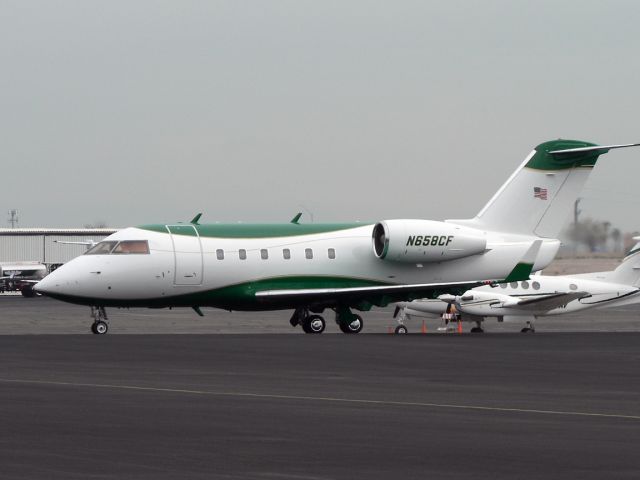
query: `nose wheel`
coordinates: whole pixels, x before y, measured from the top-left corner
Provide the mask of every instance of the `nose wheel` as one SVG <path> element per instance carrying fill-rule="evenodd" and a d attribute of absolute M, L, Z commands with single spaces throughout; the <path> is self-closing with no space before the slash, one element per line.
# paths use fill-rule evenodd
<path fill-rule="evenodd" d="M 411 317 L 406 313 L 405 308 L 398 306 L 396 306 L 393 317 L 397 320 L 398 324 L 395 329 L 395 334 L 408 334 L 408 328 L 403 323 Z"/>
<path fill-rule="evenodd" d="M 104 307 L 91 307 L 91 315 L 94 320 L 93 324 L 91 326 L 91 330 L 93 334 L 102 335 L 106 334 L 108 330 L 108 326 L 107 322 L 108 318 Z"/>

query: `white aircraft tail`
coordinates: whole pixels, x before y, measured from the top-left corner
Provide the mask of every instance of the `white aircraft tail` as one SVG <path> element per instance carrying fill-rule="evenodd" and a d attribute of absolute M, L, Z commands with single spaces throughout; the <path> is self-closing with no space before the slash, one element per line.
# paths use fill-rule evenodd
<path fill-rule="evenodd" d="M 556 238 L 560 233 L 581 191 L 599 156 L 613 149 L 640 145 L 635 144 L 600 146 L 587 142 L 572 140 L 553 140 L 538 145 L 477 215 L 474 219 L 446 221 L 484 230 L 552 238 Z"/>
<path fill-rule="evenodd" d="M 637 287 L 640 286 L 640 237 L 633 237 L 638 242 L 629 252 L 618 267 L 607 275 L 606 281 L 620 284 L 633 286 Z"/>

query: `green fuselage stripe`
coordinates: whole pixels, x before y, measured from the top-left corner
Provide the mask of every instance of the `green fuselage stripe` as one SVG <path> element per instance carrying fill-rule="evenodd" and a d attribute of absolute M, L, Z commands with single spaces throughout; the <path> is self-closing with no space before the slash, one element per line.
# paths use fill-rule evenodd
<path fill-rule="evenodd" d="M 292 223 L 280 224 L 214 224 L 192 225 L 196 229 L 190 228 L 182 229 L 179 233 L 183 235 L 196 235 L 196 230 L 199 237 L 224 238 L 231 238 L 235 239 L 244 238 L 269 238 L 320 234 L 334 232 L 372 225 L 372 223 L 363 223 L 325 224 L 296 224 Z M 168 233 L 166 225 L 162 224 L 141 225 L 138 228 L 150 231 L 164 233 Z"/>

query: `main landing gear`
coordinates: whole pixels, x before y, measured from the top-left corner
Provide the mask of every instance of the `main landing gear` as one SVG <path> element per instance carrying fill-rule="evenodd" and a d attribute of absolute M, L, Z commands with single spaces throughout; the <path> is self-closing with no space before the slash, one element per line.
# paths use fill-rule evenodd
<path fill-rule="evenodd" d="M 472 328 L 471 328 L 470 332 L 473 333 L 484 333 L 484 329 L 482 327 L 482 320 L 478 320 L 474 323 L 476 323 L 476 326 Z"/>
<path fill-rule="evenodd" d="M 521 333 L 535 333 L 535 328 L 532 321 L 527 321 L 525 327 L 521 329 Z"/>
<path fill-rule="evenodd" d="M 305 333 L 313 334 L 317 334 L 322 333 L 325 329 L 326 323 L 323 317 L 319 315 L 309 315 L 302 320 L 301 324 L 302 328 Z"/>
<path fill-rule="evenodd" d="M 290 320 L 292 326 L 300 325 L 305 333 L 312 334 L 318 334 L 323 332 L 326 327 L 326 323 L 323 317 L 317 314 L 311 314 L 309 310 L 305 308 L 297 308 L 293 314 Z M 343 333 L 350 334 L 359 333 L 363 327 L 363 320 L 360 315 L 352 313 L 349 308 L 339 307 L 335 309 L 336 313 L 336 322 Z"/>
<path fill-rule="evenodd" d="M 310 334 L 320 334 L 326 329 L 326 322 L 322 316 L 310 313 L 308 309 L 296 309 L 290 320 L 291 325 L 294 326 L 300 325 L 305 333 Z"/>
<path fill-rule="evenodd" d="M 349 308 L 345 307 L 339 307 L 335 309 L 336 313 L 336 322 L 343 333 L 348 334 L 357 334 L 362 330 L 363 326 L 363 320 L 361 316 L 352 312 Z"/>
<path fill-rule="evenodd" d="M 91 316 L 94 321 L 91 327 L 92 334 L 102 335 L 106 334 L 108 330 L 108 326 L 107 322 L 108 318 L 104 307 L 95 307 L 91 306 Z"/>

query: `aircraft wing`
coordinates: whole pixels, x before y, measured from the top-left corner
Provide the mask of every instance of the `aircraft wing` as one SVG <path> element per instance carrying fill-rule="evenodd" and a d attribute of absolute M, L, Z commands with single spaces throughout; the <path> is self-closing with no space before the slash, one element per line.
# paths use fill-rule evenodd
<path fill-rule="evenodd" d="M 364 307 L 368 305 L 385 306 L 391 303 L 402 301 L 409 301 L 419 298 L 435 298 L 444 293 L 450 293 L 461 294 L 471 288 L 487 284 L 487 281 L 466 281 L 460 282 L 417 284 L 393 285 L 335 288 L 291 289 L 256 291 L 255 296 L 266 303 L 295 302 L 299 300 L 301 304 L 320 305 L 328 306 L 339 304 L 355 307 Z"/>
<path fill-rule="evenodd" d="M 469 280 L 469 281 L 438 283 L 381 285 L 356 287 L 347 287 L 300 289 L 281 289 L 256 291 L 255 296 L 266 304 L 272 305 L 298 303 L 302 305 L 313 305 L 327 307 L 342 305 L 353 307 L 362 310 L 367 310 L 372 306 L 385 306 L 391 303 L 415 300 L 421 298 L 429 298 L 433 299 L 443 294 L 461 295 L 468 290 L 482 285 L 486 285 L 493 282 L 485 280 Z M 506 282 L 528 280 L 541 245 L 542 240 L 535 240 L 506 278 L 500 282 Z"/>
<path fill-rule="evenodd" d="M 587 292 L 581 291 L 574 291 L 572 292 L 560 292 L 540 297 L 520 300 L 517 304 L 513 305 L 513 307 L 519 309 L 544 310 L 549 311 L 566 305 L 570 302 L 577 299 L 586 297 L 591 295 Z"/>

